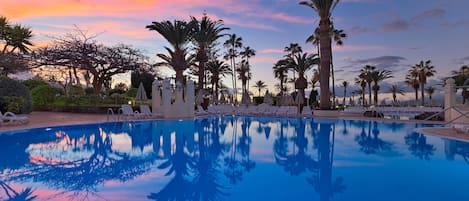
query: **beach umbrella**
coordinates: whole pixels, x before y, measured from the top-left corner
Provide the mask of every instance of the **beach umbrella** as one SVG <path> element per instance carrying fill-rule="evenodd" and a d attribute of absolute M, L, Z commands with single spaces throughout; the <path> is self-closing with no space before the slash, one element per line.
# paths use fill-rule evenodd
<path fill-rule="evenodd" d="M 263 103 L 270 104 L 270 105 L 273 104 L 273 99 L 268 90 L 267 90 L 264 97 L 263 102 Z"/>
<path fill-rule="evenodd" d="M 138 87 L 136 96 L 135 101 L 138 101 L 143 102 L 148 100 L 148 96 L 147 95 L 142 82 L 140 82 L 139 87 Z"/>
<path fill-rule="evenodd" d="M 246 92 L 244 92 L 242 96 L 241 104 L 245 104 L 246 105 L 251 103 L 251 100 L 249 94 Z"/>
<path fill-rule="evenodd" d="M 226 104 L 227 103 L 226 100 L 224 93 L 221 93 L 219 103 L 222 104 Z"/>
<path fill-rule="evenodd" d="M 303 104 L 305 100 L 304 99 L 304 95 L 302 91 L 298 91 L 298 92 L 295 98 L 294 103 L 300 105 L 298 104 Z"/>

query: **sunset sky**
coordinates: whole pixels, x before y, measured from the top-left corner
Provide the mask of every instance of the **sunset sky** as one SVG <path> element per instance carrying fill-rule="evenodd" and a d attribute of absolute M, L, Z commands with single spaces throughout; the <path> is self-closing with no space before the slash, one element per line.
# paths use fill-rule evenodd
<path fill-rule="evenodd" d="M 316 52 L 316 48 L 304 42 L 318 24 L 317 14 L 310 8 L 298 5 L 299 0 L 139 0 L 0 0 L 0 15 L 6 16 L 13 23 L 18 23 L 31 27 L 35 36 L 33 41 L 39 46 L 47 44 L 52 36 L 59 36 L 71 31 L 75 25 L 92 33 L 101 33 L 97 39 L 102 42 L 110 45 L 120 43 L 130 44 L 145 51 L 150 56 L 154 58 L 156 53 L 165 53 L 163 46 L 169 45 L 157 33 L 146 30 L 145 26 L 154 21 L 181 19 L 188 19 L 191 15 L 200 17 L 204 11 L 213 19 L 222 19 L 227 27 L 232 28 L 228 33 L 235 33 L 243 38 L 243 44 L 256 50 L 257 54 L 252 60 L 253 83 L 258 80 L 263 80 L 272 88 L 277 82 L 272 73 L 273 64 L 284 55 L 283 48 L 294 42 L 299 43 L 308 52 Z M 336 75 L 336 85 L 344 80 L 352 81 L 362 67 L 368 64 L 393 71 L 395 78 L 387 81 L 391 83 L 401 82 L 410 66 L 422 60 L 431 60 L 438 73 L 429 84 L 437 84 L 442 78 L 450 75 L 450 71 L 459 69 L 463 65 L 469 65 L 469 42 L 466 38 L 469 32 L 469 16 L 466 11 L 469 6 L 468 0 L 342 0 L 332 14 L 336 29 L 344 29 L 349 36 L 341 48 L 334 47 L 334 63 Z M 224 83 L 230 86 L 231 82 L 227 79 Z"/>

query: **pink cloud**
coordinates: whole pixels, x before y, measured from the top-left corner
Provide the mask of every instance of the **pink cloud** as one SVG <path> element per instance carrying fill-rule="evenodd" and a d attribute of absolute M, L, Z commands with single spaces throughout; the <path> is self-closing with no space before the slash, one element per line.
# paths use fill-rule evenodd
<path fill-rule="evenodd" d="M 338 52 L 342 52 L 359 51 L 372 51 L 385 50 L 386 48 L 382 46 L 363 46 L 357 45 L 359 46 L 349 45 L 346 45 L 342 46 L 333 46 L 333 51 Z"/>
<path fill-rule="evenodd" d="M 283 49 L 279 49 L 269 48 L 271 49 L 267 49 L 259 50 L 259 53 L 264 54 L 279 53 L 285 53 Z"/>

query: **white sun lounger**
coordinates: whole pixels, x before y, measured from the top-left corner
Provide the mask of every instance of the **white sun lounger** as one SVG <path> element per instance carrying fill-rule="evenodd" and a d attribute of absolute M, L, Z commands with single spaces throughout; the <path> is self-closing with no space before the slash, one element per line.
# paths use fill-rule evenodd
<path fill-rule="evenodd" d="M 161 117 L 164 116 L 160 113 L 154 113 L 151 111 L 149 106 L 147 105 L 140 105 L 140 112 L 142 116 L 147 117 Z"/>
<path fill-rule="evenodd" d="M 120 113 L 123 118 L 137 117 L 135 118 L 144 118 L 145 116 L 144 114 L 140 113 L 137 111 L 134 112 L 131 106 L 126 104 L 123 104 L 119 110 L 119 115 Z"/>
<path fill-rule="evenodd" d="M 25 116 L 18 116 L 15 114 L 11 112 L 7 112 L 4 114 L 3 115 L 0 111 L 0 124 L 25 124 L 29 123 L 29 118 Z"/>

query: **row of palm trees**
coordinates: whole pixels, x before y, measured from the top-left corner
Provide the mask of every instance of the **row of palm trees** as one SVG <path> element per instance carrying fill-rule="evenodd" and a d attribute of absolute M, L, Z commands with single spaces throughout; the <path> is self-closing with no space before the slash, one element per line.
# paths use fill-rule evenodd
<path fill-rule="evenodd" d="M 361 94 L 362 105 L 366 106 L 365 89 L 368 85 L 368 92 L 370 103 L 372 99 L 372 90 L 374 93 L 373 100 L 374 105 L 378 105 L 378 92 L 380 89 L 379 82 L 393 77 L 392 72 L 385 70 L 378 70 L 376 66 L 366 65 L 360 70 L 360 74 L 355 78 L 355 84 L 360 85 L 361 89 L 358 94 Z M 415 91 L 415 104 L 418 105 L 418 94 L 419 88 L 421 91 L 421 100 L 420 104 L 423 106 L 425 102 L 424 95 L 425 97 L 425 91 L 429 96 L 431 101 L 432 94 L 437 90 L 431 86 L 426 88 L 424 87 L 427 82 L 428 77 L 434 76 L 436 72 L 431 64 L 431 60 L 426 61 L 421 61 L 411 67 L 406 75 L 405 83 L 412 87 Z M 404 90 L 397 85 L 392 85 L 387 92 L 392 93 L 393 99 L 393 104 L 397 104 L 397 94 L 404 95 Z M 344 98 L 343 102 L 345 103 L 345 99 L 346 89 L 349 84 L 346 80 L 341 85 L 344 89 Z"/>
<path fill-rule="evenodd" d="M 225 27 L 222 20 L 213 21 L 205 14 L 200 20 L 192 16 L 190 21 L 176 20 L 172 22 L 170 21 L 153 22 L 145 28 L 157 32 L 165 38 L 173 48 L 165 47 L 169 54 L 157 54 L 163 61 L 156 64 L 156 66 L 168 66 L 176 71 L 176 82 L 185 83 L 185 78 L 183 73 L 187 68 L 192 68 L 192 74 L 198 77 L 198 82 L 197 89 L 200 91 L 206 87 L 209 82 L 216 99 L 218 97 L 219 89 L 222 85 L 221 78 L 231 75 L 233 89 L 237 88 L 236 79 L 235 74 L 242 82 L 242 87 L 243 93 L 247 93 L 250 79 L 251 79 L 251 65 L 249 59 L 256 55 L 256 51 L 248 46 L 243 46 L 243 42 L 242 38 L 235 34 L 224 34 L 229 28 Z M 219 43 L 218 40 L 228 35 L 228 39 L 222 44 L 227 50 L 226 54 L 223 56 L 225 60 L 229 61 L 230 65 L 218 59 L 219 55 L 216 47 Z M 195 54 L 190 51 L 191 47 L 196 50 Z M 241 57 L 241 61 L 237 61 L 237 57 Z M 208 77 L 209 81 L 207 81 L 207 73 Z"/>

